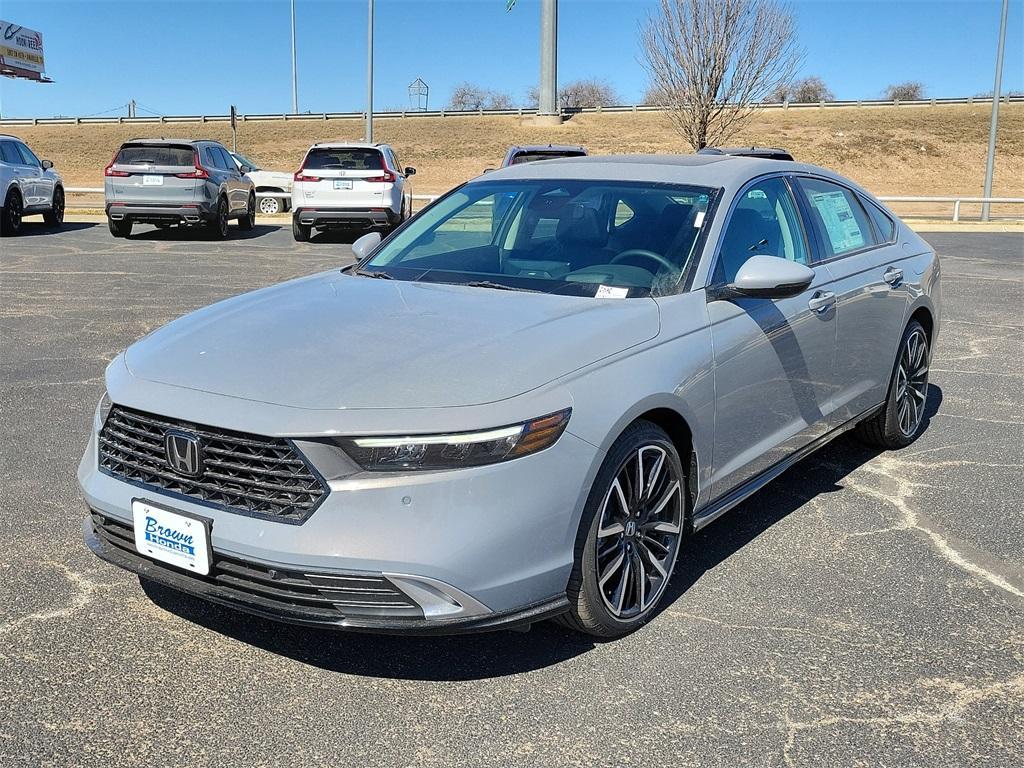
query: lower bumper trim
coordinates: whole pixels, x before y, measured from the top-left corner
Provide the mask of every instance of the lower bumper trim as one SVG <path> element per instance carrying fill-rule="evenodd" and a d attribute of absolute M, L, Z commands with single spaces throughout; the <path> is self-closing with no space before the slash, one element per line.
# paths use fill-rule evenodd
<path fill-rule="evenodd" d="M 428 619 L 412 617 L 342 616 L 308 611 L 253 596 L 189 574 L 109 543 L 97 533 L 91 515 L 83 520 L 83 532 L 86 545 L 101 559 L 157 583 L 211 602 L 274 621 L 298 625 L 379 634 L 430 635 L 464 634 L 517 628 L 559 615 L 568 610 L 568 598 L 562 594 L 514 610 L 467 617 L 446 619 Z"/>

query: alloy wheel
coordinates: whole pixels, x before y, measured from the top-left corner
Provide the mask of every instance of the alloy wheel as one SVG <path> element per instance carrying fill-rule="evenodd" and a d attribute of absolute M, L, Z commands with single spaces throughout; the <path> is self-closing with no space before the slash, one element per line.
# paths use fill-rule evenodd
<path fill-rule="evenodd" d="M 684 510 L 682 482 L 665 450 L 657 445 L 649 444 L 638 448 L 621 466 L 601 505 L 596 550 L 598 587 L 606 609 L 618 619 L 630 619 L 643 613 L 658 602 L 668 583 L 680 545 Z"/>
<path fill-rule="evenodd" d="M 908 437 L 913 436 L 917 431 L 923 418 L 927 398 L 928 372 L 927 338 L 921 329 L 915 329 L 907 338 L 902 349 L 896 375 L 896 400 L 897 418 L 901 432 Z"/>
<path fill-rule="evenodd" d="M 271 197 L 262 197 L 259 202 L 259 208 L 261 213 L 267 215 L 275 214 L 279 212 L 281 207 L 281 203 L 277 198 Z"/>

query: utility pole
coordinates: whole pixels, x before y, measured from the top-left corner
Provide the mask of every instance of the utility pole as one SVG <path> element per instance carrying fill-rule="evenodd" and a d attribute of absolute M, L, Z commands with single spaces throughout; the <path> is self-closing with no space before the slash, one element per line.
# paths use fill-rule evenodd
<path fill-rule="evenodd" d="M 291 0 L 291 57 L 292 79 L 292 114 L 298 114 L 297 89 L 296 43 L 295 4 L 295 0 Z"/>
<path fill-rule="evenodd" d="M 367 78 L 366 121 L 366 140 L 369 144 L 373 142 L 373 53 L 374 31 L 374 12 L 375 0 L 368 0 L 368 45 Z"/>
<path fill-rule="evenodd" d="M 135 99 L 131 99 L 128 104 L 128 117 L 132 118 L 136 117 L 136 103 Z"/>
<path fill-rule="evenodd" d="M 1001 92 L 1001 80 L 1004 55 L 1008 8 L 1008 0 L 1003 0 L 999 37 L 998 42 L 990 129 L 983 196 L 987 198 L 992 196 L 992 188 L 994 169 L 999 107 Z M 981 221 L 989 221 L 990 215 L 990 204 L 986 202 L 982 204 Z"/>
<path fill-rule="evenodd" d="M 541 31 L 540 76 L 538 112 L 538 120 L 545 124 L 561 124 L 561 117 L 557 102 L 557 19 L 558 11 L 557 0 L 541 0 Z"/>

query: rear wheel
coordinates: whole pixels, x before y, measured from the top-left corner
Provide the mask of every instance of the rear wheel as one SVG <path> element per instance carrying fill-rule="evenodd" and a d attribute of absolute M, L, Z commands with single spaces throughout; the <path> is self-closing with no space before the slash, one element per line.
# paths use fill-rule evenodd
<path fill-rule="evenodd" d="M 122 238 L 126 238 L 130 237 L 132 229 L 132 222 L 127 220 L 116 221 L 112 219 L 108 219 L 108 227 L 111 234 L 115 237 Z"/>
<path fill-rule="evenodd" d="M 255 225 L 256 209 L 256 201 L 255 194 L 251 193 L 248 200 L 246 213 L 239 220 L 239 228 L 243 231 L 249 231 L 253 229 Z"/>
<path fill-rule="evenodd" d="M 275 197 L 261 197 L 259 201 L 259 213 L 267 215 L 272 215 L 283 212 L 284 208 L 283 204 L 283 200 Z"/>
<path fill-rule="evenodd" d="M 51 227 L 60 227 L 63 223 L 65 211 L 65 193 L 61 187 L 57 187 L 54 191 L 51 210 L 44 213 L 44 220 L 46 224 Z"/>
<path fill-rule="evenodd" d="M 293 239 L 298 242 L 308 242 L 311 236 L 312 227 L 308 225 L 304 225 L 300 223 L 297 217 L 293 217 L 292 226 Z"/>
<path fill-rule="evenodd" d="M 686 486 L 679 455 L 667 434 L 655 424 L 641 420 L 628 428 L 611 447 L 592 488 L 577 535 L 574 564 L 567 589 L 571 610 L 558 620 L 574 630 L 598 637 L 616 637 L 637 629 L 653 615 L 668 586 L 686 527 Z"/>
<path fill-rule="evenodd" d="M 217 239 L 225 239 L 228 234 L 228 208 L 226 199 L 222 196 L 218 202 L 216 211 L 214 217 L 208 225 L 208 231 L 211 236 Z"/>
<path fill-rule="evenodd" d="M 915 440 L 920 433 L 924 422 L 925 408 L 927 402 L 929 363 L 930 358 L 928 336 L 921 324 L 912 320 L 904 331 L 890 383 L 885 406 L 876 414 L 858 425 L 856 431 L 859 438 L 871 445 L 891 450 L 905 447 Z"/>
<path fill-rule="evenodd" d="M 12 236 L 19 233 L 22 226 L 23 202 L 20 193 L 17 189 L 11 189 L 8 193 L 5 199 L 2 211 L 0 211 L 0 235 L 5 236 Z"/>

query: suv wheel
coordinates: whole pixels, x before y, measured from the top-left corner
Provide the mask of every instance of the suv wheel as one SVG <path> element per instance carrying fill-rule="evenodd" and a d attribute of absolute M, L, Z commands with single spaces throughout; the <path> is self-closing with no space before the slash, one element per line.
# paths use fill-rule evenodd
<path fill-rule="evenodd" d="M 44 213 L 44 220 L 46 224 L 51 227 L 60 227 L 63 223 L 65 211 L 65 195 L 62 187 L 57 187 L 54 191 L 51 210 Z"/>
<path fill-rule="evenodd" d="M 256 199 L 254 193 L 250 193 L 247 205 L 246 213 L 239 219 L 239 228 L 243 231 L 250 231 L 255 227 L 256 207 Z"/>
<path fill-rule="evenodd" d="M 9 191 L 5 200 L 2 211 L 0 211 L 0 235 L 7 236 L 12 236 L 18 234 L 22 225 L 23 204 L 20 192 L 15 188 Z"/>
<path fill-rule="evenodd" d="M 655 424 L 641 420 L 628 428 L 612 446 L 596 478 L 584 511 L 576 541 L 574 563 L 567 590 L 571 610 L 558 620 L 574 630 L 607 639 L 625 634 L 641 626 L 652 616 L 666 591 L 686 529 L 686 482 L 679 455 L 667 434 Z"/>
<path fill-rule="evenodd" d="M 217 208 L 214 217 L 208 224 L 208 231 L 211 236 L 217 239 L 225 239 L 228 235 L 228 210 L 226 198 L 222 197 L 218 201 Z"/>
<path fill-rule="evenodd" d="M 129 220 L 123 220 L 117 221 L 108 218 L 108 227 L 111 234 L 115 237 L 122 238 L 126 238 L 130 237 L 132 229 L 132 222 Z"/>
<path fill-rule="evenodd" d="M 292 227 L 293 239 L 298 242 L 308 242 L 311 236 L 312 227 L 309 225 L 305 225 L 301 224 L 297 216 L 293 216 Z"/>
<path fill-rule="evenodd" d="M 890 450 L 905 447 L 915 440 L 922 428 L 927 400 L 930 353 L 927 334 L 920 323 L 912 321 L 904 331 L 890 383 L 885 406 L 876 414 L 858 425 L 856 431 L 859 438 L 868 444 Z"/>

